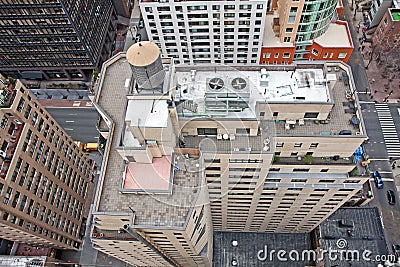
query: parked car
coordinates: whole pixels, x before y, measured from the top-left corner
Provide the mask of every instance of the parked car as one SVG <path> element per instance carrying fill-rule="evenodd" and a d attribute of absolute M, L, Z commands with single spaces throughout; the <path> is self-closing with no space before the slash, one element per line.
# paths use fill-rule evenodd
<path fill-rule="evenodd" d="M 135 42 L 140 42 L 141 40 L 141 35 L 139 34 L 137 34 L 135 38 Z"/>
<path fill-rule="evenodd" d="M 381 176 L 379 172 L 378 171 L 374 171 L 373 175 L 375 183 L 378 189 L 382 189 L 384 186 L 384 184 Z"/>
<path fill-rule="evenodd" d="M 139 28 L 144 28 L 144 21 L 141 19 L 140 18 L 138 25 Z"/>
<path fill-rule="evenodd" d="M 388 190 L 387 193 L 388 203 L 391 205 L 395 205 L 396 200 L 395 199 L 395 194 L 393 190 Z"/>

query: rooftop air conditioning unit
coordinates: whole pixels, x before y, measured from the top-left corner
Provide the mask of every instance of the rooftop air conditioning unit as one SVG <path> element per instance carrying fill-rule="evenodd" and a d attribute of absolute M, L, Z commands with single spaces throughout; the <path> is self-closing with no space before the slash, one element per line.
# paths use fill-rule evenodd
<path fill-rule="evenodd" d="M 225 83 L 223 79 L 218 77 L 213 77 L 215 78 L 207 79 L 207 91 L 210 92 L 219 92 L 224 91 L 224 87 Z"/>
<path fill-rule="evenodd" d="M 231 89 L 237 92 L 241 92 L 246 91 L 248 90 L 248 86 L 249 82 L 247 79 L 248 78 L 237 77 L 230 80 L 230 85 Z"/>

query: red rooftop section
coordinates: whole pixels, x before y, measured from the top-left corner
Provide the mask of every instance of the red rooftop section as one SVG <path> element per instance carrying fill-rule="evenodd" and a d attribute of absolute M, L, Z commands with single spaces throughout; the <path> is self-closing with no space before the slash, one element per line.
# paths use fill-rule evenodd
<path fill-rule="evenodd" d="M 122 183 L 122 191 L 126 193 L 132 192 L 133 193 L 171 193 L 172 189 L 172 185 L 173 173 L 171 162 L 171 156 L 163 156 L 159 158 L 153 158 L 153 162 L 151 164 L 145 163 L 129 162 L 126 166 L 124 179 Z"/>

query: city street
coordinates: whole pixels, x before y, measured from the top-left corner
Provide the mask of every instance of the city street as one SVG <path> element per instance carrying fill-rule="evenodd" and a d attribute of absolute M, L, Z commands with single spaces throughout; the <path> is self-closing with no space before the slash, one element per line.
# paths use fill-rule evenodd
<path fill-rule="evenodd" d="M 74 140 L 78 141 L 82 141 L 83 143 L 94 142 L 98 142 L 99 134 L 96 128 L 98 118 L 98 114 L 95 108 L 59 108 L 47 107 L 46 109 L 54 118 Z"/>
<path fill-rule="evenodd" d="M 400 132 L 400 120 L 398 111 L 399 105 L 393 104 L 376 104 L 371 96 L 363 58 L 358 48 L 359 42 L 357 34 L 357 30 L 353 23 L 353 13 L 350 9 L 348 1 L 343 1 L 345 8 L 341 18 L 349 22 L 350 31 L 354 44 L 354 51 L 348 63 L 352 68 L 353 76 L 355 81 L 357 93 L 360 102 L 367 133 L 369 140 L 365 142 L 364 147 L 371 161 L 369 168 L 371 172 L 377 170 L 381 173 L 384 183 L 384 189 L 377 189 L 375 184 L 371 178 L 375 198 L 367 205 L 373 206 L 377 206 L 380 210 L 382 216 L 387 244 L 389 248 L 389 252 L 392 252 L 391 245 L 400 243 L 400 237 L 398 225 L 400 217 L 399 194 L 395 184 L 400 185 L 400 175 L 393 176 L 391 159 L 400 158 L 400 145 L 397 134 Z M 396 192 L 396 204 L 393 206 L 388 204 L 387 193 L 389 189 Z M 400 159 L 397 164 L 400 165 Z"/>
<path fill-rule="evenodd" d="M 388 204 L 387 194 L 387 190 L 392 190 L 397 193 L 396 184 L 400 184 L 400 177 L 396 177 L 396 183 L 394 180 L 390 161 L 386 151 L 385 140 L 377 114 L 375 104 L 362 104 L 362 109 L 364 120 L 369 138 L 368 142 L 364 143 L 364 147 L 371 161 L 369 168 L 371 172 L 376 170 L 380 172 L 384 182 L 384 189 L 377 189 L 375 184 L 371 178 L 372 185 L 373 183 L 374 199 L 368 204 L 371 206 L 377 206 L 380 210 L 382 215 L 385 231 L 386 240 L 390 250 L 390 245 L 400 243 L 400 236 L 398 232 L 398 222 L 400 218 L 399 193 L 396 194 L 396 205 L 393 206 Z"/>

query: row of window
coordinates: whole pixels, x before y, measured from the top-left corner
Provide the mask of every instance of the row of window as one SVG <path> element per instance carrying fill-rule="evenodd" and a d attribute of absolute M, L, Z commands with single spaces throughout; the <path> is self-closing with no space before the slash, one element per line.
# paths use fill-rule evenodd
<path fill-rule="evenodd" d="M 30 174 L 29 179 L 26 184 L 25 189 L 31 192 L 38 197 L 46 202 L 46 203 L 63 212 L 67 215 L 78 220 L 81 218 L 84 204 L 77 199 L 55 183 L 39 173 L 35 178 L 33 174 L 34 170 Z M 20 211 L 24 210 L 27 203 L 27 198 L 24 194 L 23 198 L 21 192 L 9 186 L 8 188 L 4 190 L 5 194 L 3 199 L 3 203 L 7 205 L 9 204 L 12 197 L 14 197 L 11 203 L 12 208 L 16 208 L 19 203 L 20 205 Z M 34 202 L 33 198 L 28 205 L 28 210 L 31 209 Z M 3 186 L 4 185 L 0 184 L 0 195 L 3 190 Z M 22 179 L 17 183 L 24 185 Z M 15 190 L 15 194 L 13 195 L 13 190 Z"/>
<path fill-rule="evenodd" d="M 33 200 L 22 194 L 16 190 L 13 194 L 13 188 L 9 187 L 4 190 L 4 197 L 2 202 L 21 212 L 24 212 L 32 217 L 60 230 L 73 236 L 78 237 L 79 235 L 79 225 L 68 219 L 60 214 Z M 83 204 L 81 203 L 78 204 L 76 199 L 69 196 L 68 201 L 66 201 L 66 194 L 64 194 L 64 197 L 57 200 L 58 202 L 62 201 L 62 210 L 72 216 L 76 218 L 81 218 L 83 210 Z M 4 185 L 0 183 L 0 196 L 2 192 Z"/>
<path fill-rule="evenodd" d="M 262 57 L 265 59 L 267 59 L 271 58 L 271 53 L 263 53 Z M 290 58 L 291 54 L 291 53 L 284 52 L 282 55 L 282 58 Z M 275 53 L 274 56 L 274 58 L 279 58 L 279 53 Z"/>
<path fill-rule="evenodd" d="M 238 7 L 234 5 L 226 5 L 222 6 L 218 5 L 213 5 L 211 10 L 218 11 L 223 8 L 225 10 L 234 10 Z M 186 6 L 187 11 L 207 10 L 208 9 L 208 5 L 199 5 L 195 6 L 191 5 L 193 6 Z M 171 10 L 170 6 L 158 6 L 156 11 L 163 12 L 170 12 Z M 239 5 L 238 8 L 240 10 L 251 10 L 253 6 L 254 5 Z M 183 12 L 183 6 L 175 6 L 175 11 L 182 12 Z M 145 11 L 149 13 L 153 13 L 153 7 L 145 7 Z M 258 4 L 254 7 L 256 7 L 256 9 L 263 9 L 263 5 L 262 4 Z"/>
<path fill-rule="evenodd" d="M 29 163 L 25 163 L 21 171 L 22 162 L 22 158 L 18 158 L 14 171 L 11 177 L 11 182 L 17 183 L 20 187 L 24 187 L 26 184 L 26 191 L 31 191 L 35 194 L 37 194 L 39 189 L 39 185 L 42 181 L 41 189 L 38 195 L 42 199 L 45 191 L 46 184 L 49 180 L 49 186 L 46 191 L 46 195 L 45 200 L 49 201 L 50 194 L 54 182 L 55 185 L 52 198 L 52 202 L 54 200 L 58 185 L 54 181 L 50 180 L 40 172 L 35 169 L 34 167 L 30 168 Z M 71 189 L 83 198 L 85 198 L 87 193 L 88 187 L 88 182 L 85 181 L 85 179 L 75 173 L 73 175 L 72 170 L 68 174 L 66 171 L 61 178 L 60 176 L 62 182 Z"/>
<path fill-rule="evenodd" d="M 18 216 L 10 214 L 7 212 L 0 212 L 0 217 L 1 215 L 2 220 L 7 221 L 18 226 L 27 230 L 38 234 L 55 240 L 70 246 L 74 246 L 75 248 L 79 248 L 80 243 L 66 237 L 62 235 L 60 235 L 48 229 L 46 229 L 34 223 L 30 222 L 18 217 Z M 65 217 L 62 221 L 62 222 L 65 226 L 62 228 L 67 229 L 74 229 L 75 226 L 68 221 L 65 224 Z M 72 230 L 67 230 L 70 231 Z"/>
<path fill-rule="evenodd" d="M 303 143 L 301 142 L 296 142 L 294 145 L 295 148 L 299 148 L 303 146 Z M 284 142 L 277 142 L 276 145 L 277 148 L 281 148 L 284 147 Z M 309 147 L 310 148 L 317 148 L 319 144 L 320 143 L 311 143 Z"/>
<path fill-rule="evenodd" d="M 340 52 L 337 57 L 341 59 L 345 58 L 347 57 L 347 53 L 345 52 Z M 319 51 L 317 49 L 313 48 L 312 50 L 312 54 L 316 56 L 320 55 L 319 54 Z M 323 58 L 328 58 L 329 53 L 324 53 Z M 334 54 L 335 53 L 330 53 L 330 58 L 333 58 Z"/>
<path fill-rule="evenodd" d="M 77 170 L 81 172 L 85 177 L 89 177 L 91 171 L 90 167 L 77 153 L 73 153 L 73 148 L 69 149 L 67 145 L 62 139 L 59 145 L 60 139 L 58 135 L 55 137 L 54 144 L 55 148 L 58 148 L 58 152 L 45 145 L 44 141 L 39 141 L 39 137 L 37 135 L 33 134 L 31 130 L 28 130 L 24 143 L 22 147 L 22 152 L 26 152 L 29 156 L 44 167 L 50 172 L 57 177 L 64 182 L 67 175 L 70 175 L 69 179 L 71 179 L 73 174 L 73 166 L 75 166 Z M 73 178 L 77 183 L 76 177 L 79 176 L 78 180 L 83 179 L 75 170 Z M 70 165 L 59 156 L 63 156 L 72 164 Z M 53 142 L 53 138 L 50 134 L 49 142 Z"/>

